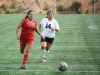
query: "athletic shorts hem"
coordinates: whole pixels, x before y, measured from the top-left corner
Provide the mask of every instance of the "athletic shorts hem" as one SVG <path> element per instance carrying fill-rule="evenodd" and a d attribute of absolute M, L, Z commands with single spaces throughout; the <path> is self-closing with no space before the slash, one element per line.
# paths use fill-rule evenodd
<path fill-rule="evenodd" d="M 42 39 L 42 37 L 40 42 L 46 42 L 52 44 L 53 44 L 54 40 L 54 38 L 51 38 L 45 37 L 45 40 Z"/>

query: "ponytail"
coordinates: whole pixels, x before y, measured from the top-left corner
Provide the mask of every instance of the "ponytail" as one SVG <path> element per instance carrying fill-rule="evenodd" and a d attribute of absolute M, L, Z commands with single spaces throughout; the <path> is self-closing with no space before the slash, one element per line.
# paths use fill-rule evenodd
<path fill-rule="evenodd" d="M 28 18 L 28 15 L 31 14 L 29 13 L 34 11 L 30 10 L 26 13 L 28 14 L 24 17 L 27 18 Z"/>
<path fill-rule="evenodd" d="M 25 18 L 28 18 L 28 16 L 25 16 Z"/>

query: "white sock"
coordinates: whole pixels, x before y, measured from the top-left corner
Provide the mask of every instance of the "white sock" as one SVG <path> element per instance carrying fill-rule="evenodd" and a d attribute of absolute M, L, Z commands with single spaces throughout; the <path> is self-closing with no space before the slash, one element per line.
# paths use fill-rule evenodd
<path fill-rule="evenodd" d="M 49 52 L 50 51 L 46 51 L 45 49 L 43 58 L 46 58 Z"/>

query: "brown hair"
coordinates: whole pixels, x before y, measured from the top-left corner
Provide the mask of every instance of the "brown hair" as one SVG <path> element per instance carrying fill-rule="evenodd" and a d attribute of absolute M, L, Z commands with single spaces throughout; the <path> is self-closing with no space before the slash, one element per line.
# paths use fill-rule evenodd
<path fill-rule="evenodd" d="M 48 15 L 50 13 L 54 14 L 53 13 L 52 11 L 48 11 L 47 14 Z M 46 18 L 48 18 L 47 16 Z"/>
<path fill-rule="evenodd" d="M 28 14 L 24 17 L 27 18 L 28 18 L 28 15 L 31 14 L 29 13 L 34 11 L 30 10 L 26 13 Z"/>

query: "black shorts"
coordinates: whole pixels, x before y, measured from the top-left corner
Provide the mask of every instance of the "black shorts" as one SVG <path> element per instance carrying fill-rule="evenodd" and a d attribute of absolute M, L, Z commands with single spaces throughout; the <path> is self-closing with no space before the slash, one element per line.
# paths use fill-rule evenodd
<path fill-rule="evenodd" d="M 52 44 L 53 44 L 54 38 L 51 38 L 45 37 L 45 40 L 42 39 L 42 37 L 40 42 L 46 42 Z"/>

